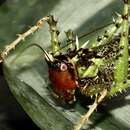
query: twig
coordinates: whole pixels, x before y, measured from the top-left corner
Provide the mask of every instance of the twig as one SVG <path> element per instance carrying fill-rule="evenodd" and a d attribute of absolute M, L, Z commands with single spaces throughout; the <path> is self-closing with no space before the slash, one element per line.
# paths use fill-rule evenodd
<path fill-rule="evenodd" d="M 16 49 L 14 48 L 23 40 L 28 36 L 32 34 L 38 30 L 40 28 L 41 28 L 45 21 L 46 21 L 50 18 L 47 16 L 45 17 L 44 17 L 38 21 L 37 21 L 36 25 L 35 25 L 29 29 L 29 30 L 22 34 L 18 34 L 18 38 L 9 44 L 10 45 L 5 46 L 5 48 L 0 54 L 0 63 L 3 62 L 6 57 L 12 49 Z"/>
<path fill-rule="evenodd" d="M 89 118 L 94 111 L 95 109 L 96 111 L 96 109 L 99 104 L 100 103 L 101 103 L 106 96 L 107 95 L 107 91 L 108 90 L 104 89 L 101 94 L 101 96 L 97 99 L 95 99 L 95 101 L 89 108 L 88 112 L 84 115 L 82 116 L 79 122 L 74 128 L 74 130 L 80 130 L 82 126 L 86 123 L 88 123 Z"/>

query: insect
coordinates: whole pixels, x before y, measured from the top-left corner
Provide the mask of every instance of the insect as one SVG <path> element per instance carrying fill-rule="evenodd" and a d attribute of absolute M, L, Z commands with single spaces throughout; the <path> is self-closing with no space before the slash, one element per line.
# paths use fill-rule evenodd
<path fill-rule="evenodd" d="M 43 21 L 47 21 L 49 25 L 51 36 L 52 51 L 48 52 L 44 50 L 44 54 L 48 67 L 49 78 L 52 83 L 54 93 L 55 97 L 59 99 L 62 103 L 67 104 L 72 104 L 76 101 L 78 97 L 76 97 L 75 92 L 78 91 L 83 95 L 87 96 L 92 98 L 93 102 L 88 111 L 74 128 L 76 130 L 80 130 L 84 123 L 87 122 L 90 116 L 97 107 L 105 98 L 114 96 L 117 93 L 129 87 L 130 83 L 128 79 L 129 74 L 128 73 L 129 66 L 128 61 L 129 54 L 128 53 L 128 0 L 124 0 L 124 10 L 123 15 L 118 17 L 115 21 L 111 29 L 107 31 L 105 31 L 103 36 L 97 38 L 97 42 L 91 44 L 91 47 L 87 48 L 87 42 L 80 46 L 79 44 L 78 37 L 73 36 L 73 32 L 70 30 L 66 32 L 67 40 L 67 44 L 64 48 L 60 46 L 60 43 L 58 39 L 59 32 L 57 28 L 57 21 L 54 20 L 53 16 L 48 16 L 38 22 L 36 27 L 39 28 Z M 8 47 L 1 55 L 1 59 L 3 60 L 6 54 L 7 50 L 13 49 Z M 116 37 L 114 34 L 120 27 L 121 29 L 120 33 Z M 23 39 L 20 36 L 19 39 Z"/>

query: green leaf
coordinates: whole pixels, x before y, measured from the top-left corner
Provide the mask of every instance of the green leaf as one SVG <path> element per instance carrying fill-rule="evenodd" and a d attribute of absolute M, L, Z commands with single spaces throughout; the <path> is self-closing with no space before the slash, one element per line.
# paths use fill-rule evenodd
<path fill-rule="evenodd" d="M 25 50 L 27 46 L 33 43 L 37 43 L 45 49 L 48 49 L 50 45 L 50 37 L 47 24 L 45 26 L 35 33 L 27 38 L 16 47 L 4 62 L 4 73 L 7 80 L 10 88 L 12 92 L 23 108 L 37 125 L 43 130 L 73 130 L 73 124 L 77 123 L 81 115 L 88 110 L 77 102 L 76 105 L 73 109 L 67 109 L 57 104 L 52 95 L 50 89 L 50 83 L 48 79 L 47 65 L 44 59 L 43 54 L 38 48 L 32 47 Z M 15 38 L 15 34 L 20 33 L 27 30 L 27 25 L 32 25 L 40 18 L 49 14 L 53 14 L 58 20 L 58 26 L 61 32 L 66 31 L 69 29 L 73 29 L 75 33 L 79 35 L 92 30 L 102 25 L 109 23 L 112 19 L 112 15 L 114 11 L 121 12 L 122 6 L 123 5 L 122 1 L 110 0 L 106 1 L 106 0 L 97 1 L 99 0 L 70 0 L 69 2 L 65 0 L 56 0 L 58 1 L 51 0 L 45 1 L 47 0 L 33 0 L 29 1 L 25 0 L 10 0 L 3 4 L 0 8 L 0 16 L 1 20 L 0 23 L 1 27 L 0 34 L 0 38 L 2 42 L 1 47 L 10 42 Z M 106 112 L 102 113 L 98 113 L 98 112 L 93 115 L 91 125 L 86 126 L 88 129 L 105 130 L 130 129 L 130 107 L 129 102 L 130 96 L 126 96 L 117 101 L 113 103 L 109 103 L 107 107 L 104 108 Z M 100 35 L 96 33 L 85 38 L 84 40 L 92 39 L 96 35 Z M 62 42 L 66 38 L 62 32 L 60 38 Z"/>

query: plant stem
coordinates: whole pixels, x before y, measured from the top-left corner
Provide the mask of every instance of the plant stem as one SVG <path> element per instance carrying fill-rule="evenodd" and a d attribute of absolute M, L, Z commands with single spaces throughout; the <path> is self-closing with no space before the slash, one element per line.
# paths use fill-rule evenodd
<path fill-rule="evenodd" d="M 5 46 L 5 48 L 0 54 L 0 63 L 3 62 L 6 57 L 12 49 L 16 49 L 15 48 L 22 40 L 26 40 L 24 39 L 38 30 L 38 29 L 42 27 L 43 23 L 48 20 L 48 16 L 46 17 L 44 17 L 37 22 L 36 25 L 35 25 L 29 29 L 29 30 L 22 34 L 18 34 L 18 38 L 9 44 L 10 45 Z"/>

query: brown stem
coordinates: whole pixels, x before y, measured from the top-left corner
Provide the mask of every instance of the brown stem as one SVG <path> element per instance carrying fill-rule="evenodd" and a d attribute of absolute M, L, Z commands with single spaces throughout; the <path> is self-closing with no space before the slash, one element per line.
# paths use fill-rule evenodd
<path fill-rule="evenodd" d="M 48 20 L 48 16 L 46 17 L 44 17 L 37 22 L 36 25 L 35 25 L 29 29 L 29 30 L 22 34 L 18 34 L 18 38 L 5 47 L 5 48 L 0 54 L 0 63 L 3 62 L 6 57 L 12 49 L 15 49 L 16 45 L 17 45 L 28 36 L 35 32 L 36 31 L 40 28 L 41 28 L 44 22 Z"/>

